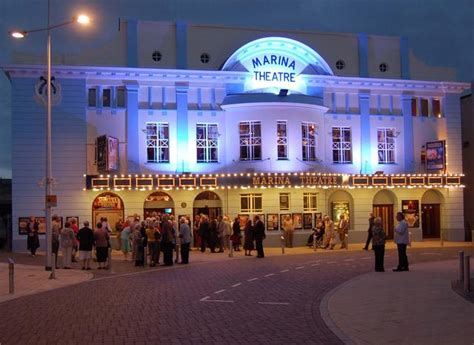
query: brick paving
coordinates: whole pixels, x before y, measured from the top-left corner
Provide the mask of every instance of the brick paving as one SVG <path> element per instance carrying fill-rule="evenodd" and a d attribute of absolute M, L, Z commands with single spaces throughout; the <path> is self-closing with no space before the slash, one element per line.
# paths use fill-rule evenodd
<path fill-rule="evenodd" d="M 134 274 L 111 274 L 107 272 L 98 274 L 95 279 L 79 284 L 16 299 L 0 304 L 0 344 L 245 344 L 341 344 L 340 340 L 326 325 L 320 315 L 320 303 L 325 294 L 342 283 L 356 276 L 373 270 L 373 253 L 363 251 L 338 251 L 267 257 L 263 260 L 253 257 L 225 258 L 204 260 L 202 254 L 192 253 L 190 265 L 176 265 L 171 269 L 157 268 Z M 430 249 L 410 249 L 410 263 L 452 259 L 457 257 L 458 248 Z M 386 268 L 395 267 L 397 260 L 395 250 L 387 250 Z M 116 263 L 116 270 L 121 272 L 123 264 L 131 272 L 139 272 L 128 263 Z M 285 304 L 260 304 L 267 303 L 289 303 Z M 207 296 L 209 301 L 200 301 Z M 437 255 L 426 255 L 427 251 Z"/>

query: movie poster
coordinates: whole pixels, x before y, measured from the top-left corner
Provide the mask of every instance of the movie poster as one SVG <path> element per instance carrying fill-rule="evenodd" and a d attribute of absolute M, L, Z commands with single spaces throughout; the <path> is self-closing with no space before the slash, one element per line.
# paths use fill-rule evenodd
<path fill-rule="evenodd" d="M 338 224 L 340 220 L 340 215 L 344 215 L 346 220 L 348 220 L 349 224 L 349 229 L 350 227 L 350 211 L 349 202 L 332 202 L 331 206 L 332 214 L 332 219 L 334 223 L 334 224 Z"/>
<path fill-rule="evenodd" d="M 267 230 L 270 231 L 278 230 L 279 226 L 279 223 L 278 214 L 267 214 Z"/>
<path fill-rule="evenodd" d="M 445 141 L 439 140 L 441 141 L 427 142 L 426 145 L 426 170 L 445 170 L 446 165 L 445 154 Z"/>
<path fill-rule="evenodd" d="M 98 137 L 96 142 L 97 148 L 97 168 L 100 173 L 107 173 L 117 171 L 119 170 L 119 143 L 118 139 L 107 135 L 103 135 Z"/>
<path fill-rule="evenodd" d="M 417 200 L 402 200 L 402 212 L 407 222 L 409 227 L 413 228 L 417 228 L 420 226 L 419 221 L 419 201 Z"/>

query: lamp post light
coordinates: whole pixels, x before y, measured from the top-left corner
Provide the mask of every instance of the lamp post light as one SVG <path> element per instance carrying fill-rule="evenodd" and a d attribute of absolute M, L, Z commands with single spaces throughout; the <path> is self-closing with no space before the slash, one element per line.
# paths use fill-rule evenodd
<path fill-rule="evenodd" d="M 74 17 L 70 20 L 59 24 L 53 25 L 50 24 L 50 13 L 51 11 L 50 0 L 48 0 L 48 17 L 47 26 L 48 27 L 25 31 L 16 31 L 10 32 L 11 36 L 18 39 L 24 38 L 31 33 L 47 31 L 47 102 L 46 125 L 46 155 L 45 188 L 45 207 L 46 229 L 46 262 L 45 269 L 48 271 L 52 270 L 52 229 L 51 225 L 52 211 L 52 204 L 57 202 L 52 193 L 52 184 L 53 180 L 52 173 L 52 158 L 51 121 L 52 118 L 51 113 L 51 57 L 51 30 L 75 23 L 86 25 L 90 22 L 89 17 L 83 14 Z"/>

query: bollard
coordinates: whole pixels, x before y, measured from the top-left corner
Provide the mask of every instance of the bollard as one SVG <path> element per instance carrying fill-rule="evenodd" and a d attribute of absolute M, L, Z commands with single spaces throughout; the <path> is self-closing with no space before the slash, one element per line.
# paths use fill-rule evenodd
<path fill-rule="evenodd" d="M 109 248 L 108 263 L 108 265 L 107 266 L 111 273 L 113 273 L 112 270 L 112 248 Z"/>
<path fill-rule="evenodd" d="M 282 254 L 285 254 L 285 237 L 283 236 L 281 236 L 281 246 Z"/>
<path fill-rule="evenodd" d="M 57 261 L 56 254 L 54 253 L 52 253 L 52 261 L 54 264 L 52 265 L 52 269 L 50 274 L 49 279 L 56 279 L 55 273 L 56 267 L 56 259 Z"/>
<path fill-rule="evenodd" d="M 180 245 L 177 243 L 175 247 L 176 247 L 176 256 L 175 263 L 178 263 L 179 259 L 179 249 Z"/>
<path fill-rule="evenodd" d="M 317 238 L 316 234 L 313 234 L 313 250 L 316 251 L 317 249 L 317 245 L 316 236 Z"/>
<path fill-rule="evenodd" d="M 233 256 L 233 245 L 231 240 L 229 238 L 229 246 L 230 250 L 228 255 L 231 259 Z"/>
<path fill-rule="evenodd" d="M 462 284 L 463 281 L 464 275 L 464 251 L 461 251 L 457 254 L 459 254 L 459 280 Z"/>
<path fill-rule="evenodd" d="M 9 264 L 9 294 L 14 294 L 14 263 L 13 259 L 9 258 L 8 260 Z"/>
<path fill-rule="evenodd" d="M 440 233 L 440 246 L 443 247 L 444 245 L 444 241 L 443 230 L 441 230 Z"/>
<path fill-rule="evenodd" d="M 349 245 L 348 236 L 349 238 L 348 234 L 345 234 L 345 240 L 344 238 L 345 244 L 345 249 L 347 250 L 349 249 Z"/>
<path fill-rule="evenodd" d="M 409 236 L 408 247 L 412 248 L 410 247 L 412 247 L 412 233 L 413 232 L 409 231 Z"/>
<path fill-rule="evenodd" d="M 469 293 L 470 291 L 470 256 L 468 255 L 467 254 L 464 258 L 464 292 Z"/>

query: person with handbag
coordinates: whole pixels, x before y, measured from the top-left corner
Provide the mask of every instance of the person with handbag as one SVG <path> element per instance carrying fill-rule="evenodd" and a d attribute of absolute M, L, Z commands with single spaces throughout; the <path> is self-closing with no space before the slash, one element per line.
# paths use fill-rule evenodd
<path fill-rule="evenodd" d="M 384 272 L 384 259 L 385 243 L 386 235 L 384 230 L 382 226 L 382 221 L 380 217 L 376 217 L 378 218 L 374 218 L 372 229 L 372 247 L 374 251 L 375 257 L 375 272 Z"/>

